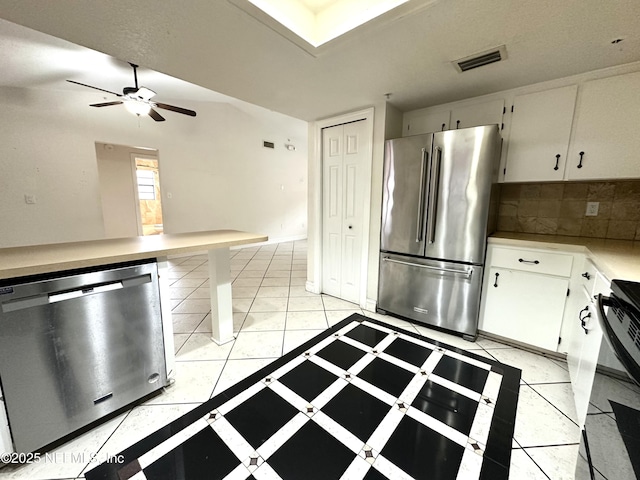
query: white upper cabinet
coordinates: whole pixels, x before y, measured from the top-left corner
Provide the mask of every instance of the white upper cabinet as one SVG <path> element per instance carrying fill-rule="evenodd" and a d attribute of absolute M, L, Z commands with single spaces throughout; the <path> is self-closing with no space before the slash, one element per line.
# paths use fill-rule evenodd
<path fill-rule="evenodd" d="M 450 109 L 442 110 L 434 110 L 422 109 L 405 115 L 403 121 L 403 136 L 408 136 L 447 130 L 449 129 Z"/>
<path fill-rule="evenodd" d="M 492 124 L 500 125 L 504 140 L 501 163 L 504 173 L 499 181 L 512 182 L 575 181 L 584 180 L 640 179 L 640 71 L 603 78 L 593 79 L 596 73 L 584 74 L 572 85 L 530 93 L 535 87 L 513 91 L 505 91 L 491 96 L 499 99 L 488 101 L 479 97 L 475 101 L 470 99 L 407 112 L 403 115 L 403 136 Z M 513 106 L 513 112 L 504 116 L 505 100 Z"/>
<path fill-rule="evenodd" d="M 576 115 L 576 123 L 573 139 L 571 143 L 565 178 L 571 180 L 626 178 L 640 178 L 640 172 L 640 85 L 640 72 L 626 74 L 587 82 L 581 88 Z"/>
<path fill-rule="evenodd" d="M 453 108 L 451 111 L 450 129 L 458 129 L 484 125 L 498 124 L 501 129 L 504 110 L 504 99 L 497 100 Z"/>
<path fill-rule="evenodd" d="M 571 86 L 516 96 L 513 105 L 510 132 L 507 147 L 507 156 L 504 182 L 551 181 L 563 181 L 578 85 Z"/>
<path fill-rule="evenodd" d="M 462 106 L 453 106 L 447 109 L 442 107 L 422 109 L 406 113 L 403 120 L 403 136 L 407 136 L 452 129 L 463 128 L 485 125 L 498 124 L 501 128 L 504 109 L 504 99 L 502 99 Z"/>

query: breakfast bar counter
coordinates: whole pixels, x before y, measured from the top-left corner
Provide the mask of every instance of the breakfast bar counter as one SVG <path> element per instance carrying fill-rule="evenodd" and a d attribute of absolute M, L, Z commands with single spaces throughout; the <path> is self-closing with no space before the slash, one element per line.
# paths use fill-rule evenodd
<path fill-rule="evenodd" d="M 168 286 L 163 270 L 167 268 L 166 256 L 207 251 L 209 258 L 209 267 L 213 340 L 220 344 L 233 340 L 233 330 L 229 252 L 229 247 L 266 241 L 268 236 L 234 230 L 216 230 L 198 232 L 133 237 L 41 245 L 14 247 L 0 249 L 0 281 L 33 275 L 61 272 L 69 270 L 94 267 L 153 258 L 158 260 L 161 296 L 168 299 Z M 170 302 L 165 301 L 162 308 L 165 325 L 170 326 Z"/>
<path fill-rule="evenodd" d="M 198 232 L 131 237 L 111 239 L 4 248 L 0 248 L 0 279 L 13 278 L 30 275 L 123 262 L 210 250 L 266 241 L 268 236 L 234 230 L 215 230 Z"/>

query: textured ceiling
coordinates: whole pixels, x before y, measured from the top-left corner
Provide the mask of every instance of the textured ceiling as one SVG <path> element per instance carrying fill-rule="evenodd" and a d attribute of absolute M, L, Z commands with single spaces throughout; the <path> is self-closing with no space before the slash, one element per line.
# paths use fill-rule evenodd
<path fill-rule="evenodd" d="M 317 55 L 311 55 L 227 0 L 195 0 L 80 2 L 73 0 L 0 0 L 0 17 L 8 20 L 98 51 L 120 60 L 115 68 L 122 76 L 114 79 L 106 65 L 115 61 L 106 57 L 96 63 L 75 61 L 85 51 L 45 36 L 17 32 L 12 23 L 0 22 L 0 45 L 3 67 L 0 72 L 0 84 L 67 89 L 64 79 L 75 73 L 74 79 L 117 91 L 132 81 L 126 62 L 139 63 L 141 83 L 159 92 L 158 98 L 195 98 L 205 100 L 219 98 L 214 93 L 178 82 L 159 85 L 149 77 L 160 72 L 215 91 L 305 120 L 312 120 L 367 106 L 383 100 L 385 93 L 392 92 L 390 103 L 405 111 L 640 60 L 640 2 L 636 0 L 537 0 L 440 0 L 425 8 L 418 8 L 433 0 L 410 0 L 412 11 L 389 22 L 372 23 L 331 43 Z M 507 45 L 508 60 L 465 73 L 458 73 L 450 61 L 503 44 Z M 61 50 L 59 56 L 38 59 L 37 48 Z M 615 38 L 625 38 L 621 43 L 611 44 Z"/>

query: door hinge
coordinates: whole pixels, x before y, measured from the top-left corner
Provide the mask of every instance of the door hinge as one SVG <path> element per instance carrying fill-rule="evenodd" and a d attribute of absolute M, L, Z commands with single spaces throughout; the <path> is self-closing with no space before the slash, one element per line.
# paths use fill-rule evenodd
<path fill-rule="evenodd" d="M 410 128 L 410 124 L 407 124 L 407 129 L 409 132 Z"/>
<path fill-rule="evenodd" d="M 506 112 L 506 107 L 503 106 L 503 116 Z"/>
<path fill-rule="evenodd" d="M 567 293 L 566 296 L 568 297 L 570 294 L 570 289 L 567 289 Z"/>
<path fill-rule="evenodd" d="M 506 175 L 506 166 L 503 170 L 503 175 Z"/>
<path fill-rule="evenodd" d="M 558 340 L 558 345 L 562 344 L 561 343 L 561 339 L 562 340 L 560 336 Z"/>
<path fill-rule="evenodd" d="M 511 110 L 512 114 L 514 111 L 514 105 L 512 105 Z"/>
<path fill-rule="evenodd" d="M 501 130 L 505 129 L 504 128 L 504 123 L 502 123 L 501 126 Z"/>

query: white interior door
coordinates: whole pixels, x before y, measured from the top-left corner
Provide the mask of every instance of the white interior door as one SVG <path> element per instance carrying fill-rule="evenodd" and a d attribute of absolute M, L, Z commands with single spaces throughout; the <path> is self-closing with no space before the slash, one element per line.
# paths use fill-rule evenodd
<path fill-rule="evenodd" d="M 363 239 L 365 190 L 364 177 L 361 172 L 367 159 L 366 126 L 368 119 L 323 129 L 323 256 L 322 292 L 359 304 L 363 261 Z"/>

